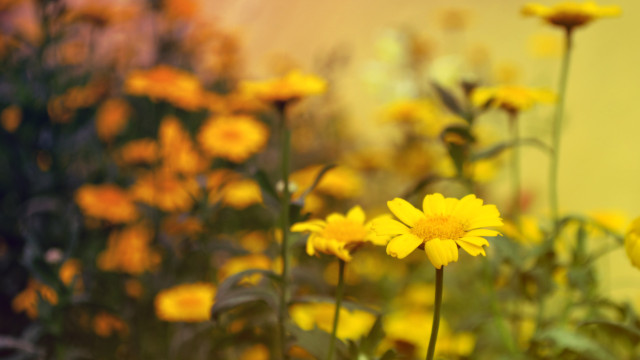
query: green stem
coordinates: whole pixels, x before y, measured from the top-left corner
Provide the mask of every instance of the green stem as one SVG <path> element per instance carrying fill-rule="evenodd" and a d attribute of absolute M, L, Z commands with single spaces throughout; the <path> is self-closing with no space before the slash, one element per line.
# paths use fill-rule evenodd
<path fill-rule="evenodd" d="M 562 61 L 562 65 L 560 75 L 558 95 L 558 101 L 553 121 L 552 134 L 552 145 L 553 151 L 550 164 L 549 179 L 549 190 L 551 214 L 555 229 L 557 230 L 559 219 L 558 190 L 558 169 L 560 146 L 560 135 L 562 127 L 562 118 L 564 111 L 567 84 L 572 46 L 572 33 L 571 29 L 567 29 L 565 35 L 565 47 Z"/>
<path fill-rule="evenodd" d="M 343 296 L 344 290 L 344 273 L 346 262 L 340 259 L 339 262 L 339 272 L 338 283 L 336 293 L 336 301 L 332 332 L 328 355 L 327 356 L 327 360 L 332 360 L 335 351 L 335 347 L 337 335 L 337 331 L 339 320 L 339 313 Z"/>
<path fill-rule="evenodd" d="M 514 223 L 519 231 L 520 229 L 521 201 L 520 203 L 521 195 L 521 185 L 520 162 L 520 151 L 518 142 L 519 140 L 519 123 L 516 111 L 509 114 L 509 125 L 511 134 L 512 142 L 511 168 L 513 199 L 512 211 Z"/>
<path fill-rule="evenodd" d="M 291 135 L 286 123 L 286 105 L 278 106 L 278 112 L 280 119 L 282 150 L 281 173 L 283 184 L 283 189 L 281 197 L 281 229 L 282 233 L 281 254 L 283 264 L 281 277 L 282 283 L 280 301 L 280 305 L 278 315 L 279 337 L 279 344 L 282 356 L 281 359 L 288 359 L 286 348 L 286 335 L 285 322 L 287 313 L 288 293 L 289 271 L 289 224 L 290 194 L 289 183 L 290 161 L 290 137 Z"/>
<path fill-rule="evenodd" d="M 428 347 L 427 360 L 433 360 L 435 352 L 435 349 L 439 326 L 440 320 L 440 313 L 442 300 L 443 288 L 443 271 L 444 267 L 439 268 L 441 269 L 436 269 L 436 287 L 435 292 L 434 313 L 431 332 L 430 339 Z"/>

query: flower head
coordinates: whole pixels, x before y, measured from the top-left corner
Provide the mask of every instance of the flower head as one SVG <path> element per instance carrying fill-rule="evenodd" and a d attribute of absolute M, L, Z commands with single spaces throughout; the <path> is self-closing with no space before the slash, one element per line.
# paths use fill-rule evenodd
<path fill-rule="evenodd" d="M 114 98 L 107 100 L 101 105 L 96 114 L 96 131 L 100 139 L 106 142 L 109 142 L 115 138 L 115 136 L 122 132 L 126 126 L 131 113 L 131 109 L 127 102 L 121 99 Z"/>
<path fill-rule="evenodd" d="M 333 316 L 335 312 L 335 304 L 329 303 L 301 303 L 292 305 L 289 309 L 293 321 L 303 330 L 311 330 L 316 327 L 326 332 L 331 332 Z M 360 310 L 355 310 L 351 311 L 344 308 L 340 308 L 339 313 L 340 321 L 338 325 L 336 336 L 340 339 L 345 340 L 357 340 L 369 332 L 375 321 L 375 316 L 371 313 Z"/>
<path fill-rule="evenodd" d="M 489 87 L 479 87 L 474 89 L 472 95 L 472 101 L 475 106 L 482 107 L 488 105 L 498 108 L 498 107 L 510 113 L 516 113 L 531 108 L 534 104 L 541 103 L 549 103 L 555 100 L 554 94 L 549 91 L 533 89 L 518 86 L 506 85 L 501 86 Z"/>
<path fill-rule="evenodd" d="M 16 313 L 25 312 L 29 318 L 34 319 L 38 317 L 38 307 L 39 299 L 42 299 L 55 306 L 58 302 L 58 297 L 56 292 L 50 287 L 34 279 L 30 279 L 27 288 L 18 294 L 12 301 L 12 308 Z"/>
<path fill-rule="evenodd" d="M 191 209 L 196 201 L 201 195 L 200 187 L 196 179 L 192 177 L 186 178 L 182 178 L 163 168 L 161 171 L 147 173 L 140 176 L 130 189 L 131 196 L 136 200 L 158 208 L 168 212 L 174 212 L 187 211 Z"/>
<path fill-rule="evenodd" d="M 133 221 L 139 216 L 136 208 L 132 200 L 125 191 L 115 185 L 107 184 L 102 185 L 84 185 L 77 190 L 75 194 L 75 200 L 84 214 L 94 218 L 107 220 L 114 223 L 123 223 Z"/>
<path fill-rule="evenodd" d="M 265 146 L 269 135 L 269 131 L 266 125 L 250 116 L 242 115 L 236 116 L 227 116 L 211 117 L 202 127 L 198 136 L 198 140 L 205 153 L 211 156 L 223 158 L 236 163 L 243 162 L 256 153 L 262 150 Z"/>
<path fill-rule="evenodd" d="M 625 237 L 625 249 L 628 256 L 633 266 L 640 268 L 640 217 L 634 220 L 631 224 L 629 228 Z"/>
<path fill-rule="evenodd" d="M 583 26 L 592 21 L 601 18 L 618 16 L 621 12 L 619 6 L 599 6 L 593 1 L 588 1 L 581 4 L 573 1 L 567 1 L 555 5 L 551 7 L 539 4 L 526 4 L 522 10 L 522 14 L 526 16 L 536 16 L 541 18 L 548 23 L 552 25 L 566 28 L 568 30 L 572 30 L 573 28 Z"/>
<path fill-rule="evenodd" d="M 397 198 L 387 203 L 390 210 L 401 222 L 388 218 L 379 219 L 373 222 L 373 229 L 379 235 L 393 237 L 386 247 L 387 254 L 401 259 L 405 257 L 418 247 L 424 248 L 431 263 L 439 269 L 444 265 L 458 260 L 458 246 L 473 256 L 486 255 L 483 246 L 489 246 L 488 241 L 483 237 L 500 235 L 498 231 L 484 228 L 504 225 L 495 205 L 484 205 L 482 200 L 471 194 L 460 199 L 446 198 L 441 194 L 437 193 L 424 196 L 422 212 L 405 200 Z"/>
<path fill-rule="evenodd" d="M 114 315 L 108 313 L 103 310 L 94 316 L 92 323 L 94 332 L 100 337 L 107 338 L 116 333 L 123 335 L 127 334 L 129 330 L 127 324 L 120 318 Z"/>
<path fill-rule="evenodd" d="M 152 231 L 147 227 L 143 225 L 134 225 L 118 231 L 113 231 L 109 236 L 107 248 L 98 255 L 97 260 L 97 264 L 100 269 L 104 271 L 119 271 L 136 275 L 155 268 L 161 260 L 160 254 L 149 246 L 153 236 Z"/>
<path fill-rule="evenodd" d="M 165 65 L 159 65 L 155 67 L 147 70 L 136 70 L 131 72 L 128 76 L 125 82 L 125 92 L 131 95 L 140 96 L 146 96 L 155 101 L 159 100 L 163 100 L 186 110 L 196 110 L 201 108 L 203 91 L 201 84 L 195 76 L 187 72 Z"/>
<path fill-rule="evenodd" d="M 193 284 L 185 284 L 166 289 L 157 294 L 155 298 L 155 308 L 157 317 L 162 320 L 173 322 L 197 322 L 208 321 L 210 318 L 210 310 L 214 303 L 214 298 L 216 294 L 216 289 L 212 284 L 206 283 L 195 283 Z"/>
<path fill-rule="evenodd" d="M 305 74 L 297 70 L 293 70 L 281 78 L 262 81 L 248 81 L 241 84 L 242 91 L 250 94 L 263 101 L 274 103 L 286 103 L 298 100 L 306 96 L 320 94 L 326 91 L 326 82 L 322 79 L 314 75 Z"/>
<path fill-rule="evenodd" d="M 319 252 L 334 255 L 342 260 L 347 262 L 351 260 L 351 252 L 364 243 L 369 242 L 379 245 L 385 245 L 387 237 L 376 235 L 371 229 L 371 222 L 365 223 L 365 214 L 360 206 L 355 206 L 347 212 L 346 216 L 341 214 L 335 213 L 330 214 L 326 220 L 311 220 L 294 224 L 290 230 L 294 232 L 309 232 L 311 233 L 307 241 L 306 250 L 309 255 L 314 255 Z"/>
<path fill-rule="evenodd" d="M 190 135 L 176 116 L 167 116 L 163 118 L 159 128 L 158 135 L 161 153 L 164 167 L 186 175 L 195 174 L 204 170 L 208 166 L 207 162 L 196 149 L 196 147 Z"/>

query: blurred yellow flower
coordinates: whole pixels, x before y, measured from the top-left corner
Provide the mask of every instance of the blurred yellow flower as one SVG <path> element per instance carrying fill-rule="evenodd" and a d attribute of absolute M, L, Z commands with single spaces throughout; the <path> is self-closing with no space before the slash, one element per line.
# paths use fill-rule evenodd
<path fill-rule="evenodd" d="M 224 281 L 228 277 L 244 271 L 253 269 L 268 270 L 272 269 L 273 264 L 270 258 L 261 254 L 251 254 L 243 256 L 237 256 L 229 259 L 218 269 L 218 281 L 220 282 Z M 262 278 L 262 274 L 256 273 L 244 277 L 240 282 L 242 284 L 257 284 Z"/>
<path fill-rule="evenodd" d="M 186 284 L 178 285 L 162 291 L 155 296 L 155 306 L 156 316 L 162 320 L 172 322 L 201 322 L 210 320 L 210 310 L 214 303 L 214 298 L 216 294 L 216 288 L 211 284 L 202 282 L 200 283 Z"/>
<path fill-rule="evenodd" d="M 15 105 L 11 105 L 2 110 L 0 114 L 0 124 L 6 131 L 10 133 L 14 133 L 17 129 L 22 121 L 22 112 L 21 108 Z"/>
<path fill-rule="evenodd" d="M 168 171 L 161 169 L 161 170 L 144 174 L 139 177 L 130 189 L 131 196 L 134 200 L 142 202 L 168 212 L 188 211 L 192 208 L 195 202 L 201 195 L 199 184 L 194 178 L 182 178 Z"/>
<path fill-rule="evenodd" d="M 114 98 L 105 101 L 98 109 L 96 115 L 96 131 L 100 139 L 106 142 L 113 141 L 114 137 L 123 131 L 127 124 L 131 113 L 131 109 L 128 103 L 122 99 Z"/>
<path fill-rule="evenodd" d="M 419 247 L 423 247 L 431 263 L 438 269 L 450 263 L 458 261 L 458 246 L 473 256 L 486 255 L 483 246 L 489 246 L 488 241 L 483 237 L 500 235 L 498 231 L 484 228 L 502 226 L 503 222 L 495 205 L 483 205 L 483 201 L 472 194 L 459 199 L 453 198 L 445 198 L 442 194 L 437 193 L 424 196 L 423 205 L 423 212 L 417 209 L 407 201 L 399 198 L 387 202 L 389 209 L 401 222 L 388 218 L 377 219 L 373 223 L 373 229 L 379 235 L 393 237 L 387 246 L 387 254 L 402 259 Z"/>
<path fill-rule="evenodd" d="M 240 84 L 241 91 L 249 94 L 263 101 L 270 102 L 276 104 L 284 104 L 295 101 L 307 96 L 320 94 L 326 91 L 327 84 L 324 80 L 314 75 L 305 74 L 298 70 L 292 70 L 282 78 L 260 81 L 246 81 Z"/>
<path fill-rule="evenodd" d="M 307 254 L 313 256 L 319 252 L 336 256 L 342 260 L 349 262 L 352 258 L 350 254 L 367 241 L 376 245 L 385 245 L 388 237 L 376 235 L 371 229 L 371 221 L 365 224 L 365 214 L 360 206 L 355 206 L 347 212 L 346 216 L 341 214 L 335 213 L 330 214 L 325 220 L 316 219 L 297 223 L 291 227 L 291 231 L 296 232 L 310 232 L 306 247 Z"/>
<path fill-rule="evenodd" d="M 388 104 L 383 109 L 383 120 L 387 122 L 392 122 L 412 125 L 414 131 L 425 136 L 434 137 L 438 136 L 442 130 L 447 124 L 455 122 L 456 118 L 442 112 L 434 102 L 427 99 L 401 99 Z"/>
<path fill-rule="evenodd" d="M 540 222 L 536 217 L 529 215 L 521 215 L 517 224 L 513 221 L 506 221 L 503 228 L 504 235 L 523 244 L 538 244 L 542 242 L 544 238 L 544 235 L 541 229 Z"/>
<path fill-rule="evenodd" d="M 628 256 L 633 266 L 634 266 L 640 269 L 640 217 L 634 220 L 629 227 L 625 237 L 625 249 Z"/>
<path fill-rule="evenodd" d="M 112 184 L 94 185 L 85 184 L 78 189 L 75 194 L 75 201 L 86 216 L 109 221 L 115 223 L 123 223 L 130 222 L 138 218 L 139 215 L 134 203 L 127 193 L 117 186 Z"/>
<path fill-rule="evenodd" d="M 269 134 L 269 130 L 266 125 L 250 116 L 242 115 L 235 116 L 215 116 L 211 117 L 203 124 L 198 135 L 198 140 L 205 153 L 211 156 L 223 158 L 236 163 L 245 162 L 248 158 L 262 150 L 266 145 Z"/>
<path fill-rule="evenodd" d="M 55 306 L 58 302 L 58 297 L 55 291 L 50 287 L 34 279 L 30 279 L 26 288 L 12 299 L 12 308 L 17 313 L 25 312 L 29 318 L 34 319 L 38 317 L 38 302 L 42 299 Z"/>
<path fill-rule="evenodd" d="M 197 77 L 185 71 L 165 65 L 158 65 L 153 68 L 146 70 L 133 70 L 127 77 L 125 81 L 124 87 L 127 94 L 138 96 L 146 96 L 155 101 L 166 101 L 178 107 L 188 110 L 196 110 L 201 108 L 203 89 Z"/>
<path fill-rule="evenodd" d="M 359 173 L 349 167 L 343 166 L 338 166 L 326 171 L 314 190 L 314 192 L 342 199 L 357 197 L 362 193 L 364 182 Z M 292 196 L 297 198 L 312 185 L 323 167 L 322 165 L 313 165 L 293 172 L 290 176 L 290 182 L 295 183 L 298 189 Z"/>
<path fill-rule="evenodd" d="M 210 196 L 209 200 L 214 202 L 217 197 L 221 201 L 223 205 L 231 207 L 235 209 L 241 210 L 255 204 L 261 204 L 263 200 L 261 191 L 258 183 L 250 179 L 240 179 L 238 180 L 231 181 L 224 185 L 217 196 Z"/>
<path fill-rule="evenodd" d="M 146 271 L 155 269 L 161 261 L 160 253 L 150 247 L 153 236 L 153 231 L 144 225 L 139 224 L 127 227 L 121 230 L 113 230 L 110 234 L 108 240 L 107 248 L 98 254 L 97 261 L 98 268 L 104 271 L 119 271 L 135 275 L 139 275 Z"/>
<path fill-rule="evenodd" d="M 130 141 L 123 145 L 119 150 L 116 156 L 117 160 L 120 164 L 132 165 L 151 164 L 155 163 L 158 159 L 159 148 L 156 141 L 148 138 L 138 139 Z"/>
<path fill-rule="evenodd" d="M 239 241 L 240 245 L 246 250 L 252 253 L 260 253 L 266 250 L 270 244 L 271 240 L 267 232 L 255 230 L 247 233 L 240 236 Z"/>
<path fill-rule="evenodd" d="M 268 347 L 263 344 L 256 344 L 243 351 L 238 360 L 270 360 L 270 353 Z"/>
<path fill-rule="evenodd" d="M 289 312 L 294 322 L 302 329 L 308 331 L 316 327 L 321 330 L 331 334 L 335 310 L 335 304 L 331 303 L 298 303 L 289 307 Z M 344 341 L 347 340 L 358 340 L 369 332 L 375 321 L 375 315 L 361 310 L 356 310 L 350 311 L 341 306 L 339 314 L 340 322 L 339 322 L 336 337 Z"/>
<path fill-rule="evenodd" d="M 567 1 L 551 6 L 547 6 L 535 3 L 527 4 L 522 8 L 522 14 L 526 16 L 536 16 L 541 18 L 548 23 L 555 26 L 563 27 L 568 30 L 572 30 L 573 28 L 585 25 L 590 22 L 599 18 L 620 16 L 621 11 L 618 6 L 599 6 L 593 1 L 587 1 L 581 4 L 573 1 Z"/>
<path fill-rule="evenodd" d="M 202 171 L 208 166 L 208 162 L 198 153 L 189 133 L 186 130 L 178 118 L 174 116 L 167 116 L 163 118 L 159 128 L 158 135 L 161 153 L 163 161 L 163 167 L 172 171 L 188 175 L 192 174 L 196 174 Z"/>
<path fill-rule="evenodd" d="M 517 113 L 521 111 L 527 110 L 537 103 L 550 103 L 555 101 L 555 96 L 551 91 L 532 89 L 518 86 L 508 85 L 491 87 L 478 87 L 473 90 L 472 95 L 472 101 L 475 106 L 480 107 L 489 105 L 495 108 L 500 108 L 510 113 Z"/>
<path fill-rule="evenodd" d="M 75 281 L 75 290 L 81 290 L 83 287 L 81 276 L 80 278 L 82 266 L 80 260 L 71 258 L 65 261 L 61 266 L 58 273 L 60 279 L 65 286 L 70 286 Z"/>
<path fill-rule="evenodd" d="M 92 322 L 94 332 L 99 336 L 105 338 L 109 337 L 116 333 L 123 335 L 128 334 L 129 329 L 127 324 L 123 320 L 116 316 L 108 313 L 103 310 L 95 315 Z"/>

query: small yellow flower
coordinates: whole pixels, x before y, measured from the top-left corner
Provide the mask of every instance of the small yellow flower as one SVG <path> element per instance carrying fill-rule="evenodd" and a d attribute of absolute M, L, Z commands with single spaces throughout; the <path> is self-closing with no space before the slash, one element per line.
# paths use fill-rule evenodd
<path fill-rule="evenodd" d="M 242 115 L 235 116 L 222 116 L 209 118 L 202 127 L 198 135 L 198 140 L 205 153 L 211 156 L 223 158 L 236 163 L 240 163 L 245 161 L 250 157 L 260 151 L 265 147 L 269 135 L 269 131 L 266 125 L 250 116 Z"/>
<path fill-rule="evenodd" d="M 617 6 L 599 6 L 593 1 L 588 1 L 581 4 L 573 1 L 566 1 L 550 7 L 543 5 L 534 3 L 525 5 L 522 10 L 522 14 L 526 16 L 536 16 L 541 18 L 548 23 L 555 26 L 563 27 L 569 31 L 576 27 L 584 26 L 594 20 L 601 18 L 619 16 L 622 10 Z"/>
<path fill-rule="evenodd" d="M 387 254 L 402 259 L 419 247 L 423 248 L 432 264 L 438 269 L 445 265 L 458 260 L 458 247 L 462 248 L 472 256 L 486 255 L 483 246 L 489 246 L 488 241 L 483 237 L 500 235 L 498 231 L 484 228 L 489 227 L 503 226 L 503 222 L 495 205 L 484 205 L 482 200 L 471 194 L 460 199 L 446 198 L 441 194 L 437 193 L 424 196 L 422 212 L 405 200 L 397 198 L 387 203 L 390 210 L 401 222 L 388 218 L 379 219 L 373 222 L 373 229 L 379 235 L 393 237 L 387 246 Z"/>
<path fill-rule="evenodd" d="M 362 192 L 364 185 L 364 181 L 358 172 L 346 166 L 338 166 L 326 171 L 314 190 L 315 193 L 322 194 L 341 199 L 353 198 L 359 196 Z M 317 177 L 323 166 L 321 165 L 312 165 L 292 173 L 290 177 L 290 182 L 295 183 L 298 189 L 293 195 L 294 199 L 298 197 L 311 186 Z"/>
<path fill-rule="evenodd" d="M 306 96 L 320 94 L 325 92 L 327 85 L 324 80 L 314 75 L 305 74 L 298 70 L 293 70 L 281 78 L 262 81 L 248 81 L 241 83 L 240 87 L 241 91 L 250 94 L 259 99 L 267 102 L 284 104 L 301 99 Z"/>
<path fill-rule="evenodd" d="M 128 103 L 121 99 L 114 98 L 105 101 L 98 110 L 96 114 L 96 131 L 100 139 L 106 142 L 110 142 L 117 135 L 123 131 L 127 124 L 131 113 L 131 109 Z"/>
<path fill-rule="evenodd" d="M 210 320 L 210 310 L 214 303 L 214 298 L 216 294 L 216 289 L 212 284 L 206 283 L 195 283 L 191 284 L 182 284 L 162 291 L 155 296 L 155 306 L 156 316 L 162 320 L 172 322 L 201 322 Z"/>
<path fill-rule="evenodd" d="M 552 103 L 555 99 L 554 95 L 551 91 L 532 89 L 518 86 L 506 85 L 501 86 L 489 87 L 479 87 L 474 89 L 472 95 L 472 101 L 475 106 L 481 107 L 489 105 L 495 108 L 500 108 L 511 113 L 516 113 L 522 111 L 527 110 L 537 103 Z"/>
<path fill-rule="evenodd" d="M 323 331 L 330 333 L 332 330 L 332 323 L 335 310 L 335 304 L 331 303 L 300 303 L 290 306 L 289 310 L 292 320 L 302 329 L 308 331 L 316 327 Z M 339 322 L 336 337 L 342 340 L 358 340 L 369 332 L 375 321 L 375 316 L 371 313 L 359 310 L 351 311 L 341 307 L 339 314 L 340 322 Z"/>
<path fill-rule="evenodd" d="M 352 258 L 350 253 L 368 241 L 376 245 L 385 245 L 387 237 L 383 236 L 379 236 L 371 230 L 371 221 L 365 224 L 365 214 L 360 206 L 355 206 L 347 212 L 346 216 L 341 214 L 335 213 L 330 214 L 325 220 L 311 220 L 294 224 L 290 230 L 294 232 L 310 232 L 306 247 L 307 254 L 312 256 L 318 253 L 322 253 L 334 255 L 344 261 L 349 262 Z"/>
<path fill-rule="evenodd" d="M 263 200 L 261 191 L 258 183 L 250 179 L 242 179 L 240 180 L 232 181 L 226 184 L 221 190 L 220 196 L 223 205 L 231 207 L 235 209 L 241 210 L 255 204 L 261 204 Z"/>
<path fill-rule="evenodd" d="M 99 336 L 105 338 L 110 337 L 113 333 L 118 333 L 122 335 L 126 335 L 129 330 L 127 324 L 123 320 L 116 316 L 103 311 L 102 311 L 95 315 L 92 323 L 94 332 Z"/>
<path fill-rule="evenodd" d="M 123 223 L 132 221 L 138 218 L 139 214 L 132 200 L 125 191 L 115 185 L 108 184 L 102 185 L 84 185 L 77 190 L 75 194 L 75 200 L 78 205 L 84 214 L 90 217 L 107 220 L 114 223 Z"/>
<path fill-rule="evenodd" d="M 270 270 L 273 266 L 271 259 L 265 255 L 259 254 L 250 254 L 250 255 L 234 257 L 225 262 L 218 271 L 218 281 L 221 282 L 230 276 L 248 270 L 253 269 Z M 239 283 L 256 285 L 262 278 L 262 274 L 257 273 L 246 276 Z"/>
<path fill-rule="evenodd" d="M 166 101 L 178 107 L 188 110 L 196 110 L 201 108 L 202 102 L 203 90 L 200 82 L 195 76 L 185 71 L 165 65 L 159 65 L 155 67 L 147 70 L 134 70 L 127 76 L 124 87 L 127 94 L 138 96 L 146 96 L 155 101 L 161 100 Z"/>
<path fill-rule="evenodd" d="M 159 148 L 157 142 L 152 139 L 145 138 L 130 141 L 122 146 L 118 152 L 117 157 L 118 164 L 134 165 L 147 164 L 152 164 L 156 162 L 158 158 Z"/>
<path fill-rule="evenodd" d="M 270 353 L 268 347 L 262 344 L 257 344 L 243 351 L 238 360 L 270 360 Z"/>
<path fill-rule="evenodd" d="M 119 230 L 113 230 L 109 236 L 107 247 L 105 250 L 98 254 L 97 261 L 98 268 L 104 271 L 118 271 L 136 275 L 140 274 L 146 271 L 155 269 L 161 260 L 160 254 L 149 246 L 152 240 L 153 234 L 149 228 L 143 225 L 135 225 Z"/>
<path fill-rule="evenodd" d="M 76 259 L 67 259 L 61 266 L 59 270 L 59 277 L 63 284 L 70 286 L 75 280 L 75 289 L 80 291 L 83 287 L 82 281 L 80 277 L 82 266 L 80 260 Z"/>
<path fill-rule="evenodd" d="M 15 297 L 12 302 L 12 308 L 16 313 L 25 312 L 29 318 L 34 319 L 38 317 L 38 303 L 40 298 L 53 305 L 58 304 L 58 297 L 55 291 L 50 287 L 34 279 L 30 279 L 26 288 Z"/>
<path fill-rule="evenodd" d="M 625 237 L 625 249 L 628 256 L 633 266 L 634 266 L 640 269 L 640 217 L 634 220 L 631 224 L 629 228 Z"/>

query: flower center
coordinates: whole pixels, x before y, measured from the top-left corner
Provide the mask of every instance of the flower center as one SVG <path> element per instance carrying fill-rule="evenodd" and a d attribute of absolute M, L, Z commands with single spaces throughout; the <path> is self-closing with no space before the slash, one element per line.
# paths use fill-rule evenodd
<path fill-rule="evenodd" d="M 347 243 L 364 241 L 367 234 L 367 231 L 364 226 L 351 220 L 346 219 L 332 222 L 327 224 L 321 234 L 322 237 L 329 239 L 333 239 L 337 241 Z"/>
<path fill-rule="evenodd" d="M 425 242 L 433 239 L 450 240 L 456 240 L 465 236 L 465 224 L 458 219 L 447 216 L 432 216 L 419 220 L 410 231 L 413 234 L 424 240 Z"/>

